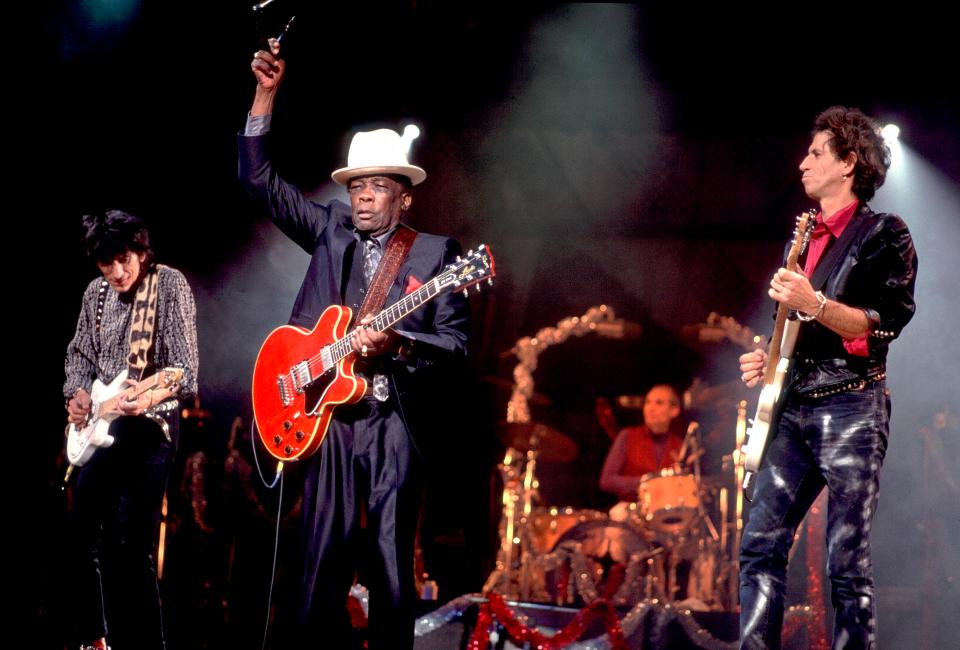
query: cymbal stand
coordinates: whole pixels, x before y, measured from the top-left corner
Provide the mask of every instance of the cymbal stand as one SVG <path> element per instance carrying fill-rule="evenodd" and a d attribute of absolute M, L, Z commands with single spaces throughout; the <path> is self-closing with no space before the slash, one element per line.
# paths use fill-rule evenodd
<path fill-rule="evenodd" d="M 743 481 L 745 472 L 743 448 L 746 437 L 747 420 L 746 415 L 746 400 L 741 400 L 737 406 L 736 445 L 731 455 L 735 474 L 733 537 L 726 568 L 728 595 L 731 611 L 739 608 L 739 552 L 744 525 L 744 492 Z M 720 496 L 725 503 L 727 498 L 725 494 Z M 725 513 L 723 522 L 727 523 L 727 514 Z"/>
<path fill-rule="evenodd" d="M 518 528 L 517 505 L 524 496 L 521 478 L 521 461 L 523 457 L 516 449 L 508 448 L 505 453 L 504 460 L 498 465 L 501 475 L 503 484 L 501 521 L 499 526 L 501 545 L 497 558 L 495 570 L 491 573 L 482 589 L 483 593 L 495 591 L 511 599 L 519 599 L 518 583 L 516 572 L 520 551 Z"/>
<path fill-rule="evenodd" d="M 519 584 L 520 598 L 527 598 L 530 593 L 530 572 L 535 569 L 529 564 L 532 559 L 530 550 L 526 546 L 527 539 L 526 530 L 533 508 L 534 500 L 538 498 L 538 490 L 539 484 L 535 476 L 538 452 L 539 437 L 535 430 L 529 440 L 521 494 L 523 501 L 522 511 L 520 516 L 514 541 L 519 542 L 517 547 L 520 551 L 520 575 Z"/>
<path fill-rule="evenodd" d="M 701 463 L 700 461 L 704 448 L 701 437 L 700 428 L 698 425 L 695 429 L 695 435 L 690 438 L 693 442 L 694 452 L 693 469 L 694 467 L 694 477 L 698 495 L 697 506 L 698 513 L 700 517 L 704 522 L 713 541 L 716 542 L 721 538 L 715 525 L 704 507 L 701 471 Z"/>

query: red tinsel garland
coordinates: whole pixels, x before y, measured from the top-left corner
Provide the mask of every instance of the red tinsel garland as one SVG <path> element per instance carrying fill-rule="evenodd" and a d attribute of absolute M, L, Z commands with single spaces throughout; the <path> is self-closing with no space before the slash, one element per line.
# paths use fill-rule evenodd
<path fill-rule="evenodd" d="M 357 630 L 363 630 L 368 628 L 368 621 L 367 616 L 360 601 L 352 594 L 348 596 L 346 604 L 352 627 Z"/>
<path fill-rule="evenodd" d="M 824 564 L 824 543 L 826 524 L 827 491 L 824 489 L 807 514 L 806 567 L 808 584 L 807 601 L 813 611 L 809 628 L 808 647 L 812 650 L 826 650 L 830 647 L 827 640 L 825 604 L 822 575 Z"/>
<path fill-rule="evenodd" d="M 613 606 L 605 600 L 598 600 L 577 612 L 573 620 L 553 636 L 546 636 L 535 629 L 521 623 L 499 594 L 489 593 L 487 602 L 480 606 L 477 622 L 467 646 L 468 650 L 487 650 L 489 642 L 489 629 L 495 618 L 503 625 L 513 642 L 519 644 L 531 643 L 533 650 L 558 650 L 576 641 L 583 633 L 587 626 L 594 618 L 602 617 L 613 650 L 626 650 L 626 645 L 619 619 Z"/>

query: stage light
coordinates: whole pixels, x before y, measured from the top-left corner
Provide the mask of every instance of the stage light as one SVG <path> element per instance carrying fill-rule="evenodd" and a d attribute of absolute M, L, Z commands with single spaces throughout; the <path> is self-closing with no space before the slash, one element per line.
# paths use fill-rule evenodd
<path fill-rule="evenodd" d="M 903 163 L 904 156 L 899 138 L 900 132 L 899 126 L 890 122 L 881 128 L 880 133 L 891 154 L 891 171 L 899 171 Z"/>
<path fill-rule="evenodd" d="M 890 123 L 881 128 L 881 135 L 888 146 L 892 146 L 893 143 L 898 141 L 900 130 L 898 125 Z"/>
<path fill-rule="evenodd" d="M 421 135 L 420 129 L 416 125 L 410 124 L 404 128 L 401 138 L 401 141 L 405 143 L 407 148 L 408 154 L 413 141 Z"/>

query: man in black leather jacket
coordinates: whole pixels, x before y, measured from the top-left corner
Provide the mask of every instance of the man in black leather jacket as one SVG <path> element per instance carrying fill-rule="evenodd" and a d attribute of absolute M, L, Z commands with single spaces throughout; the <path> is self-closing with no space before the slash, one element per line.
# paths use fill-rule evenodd
<path fill-rule="evenodd" d="M 888 442 L 890 403 L 885 381 L 887 348 L 913 316 L 917 259 L 907 225 L 896 215 L 874 213 L 866 204 L 884 180 L 891 158 L 875 123 L 858 110 L 832 106 L 817 117 L 812 143 L 800 166 L 805 192 L 821 206 L 811 240 L 800 262 L 802 273 L 780 268 L 770 282 L 769 295 L 801 321 L 791 374 L 781 398 L 782 410 L 757 478 L 755 495 L 740 554 L 741 648 L 776 648 L 780 646 L 788 553 L 798 524 L 825 485 L 829 495 L 827 531 L 828 566 L 835 617 L 834 648 L 870 648 L 876 646 L 876 618 L 869 535 L 878 500 L 879 472 Z M 741 379 L 750 387 L 761 381 L 768 356 L 761 350 L 740 356 Z"/>

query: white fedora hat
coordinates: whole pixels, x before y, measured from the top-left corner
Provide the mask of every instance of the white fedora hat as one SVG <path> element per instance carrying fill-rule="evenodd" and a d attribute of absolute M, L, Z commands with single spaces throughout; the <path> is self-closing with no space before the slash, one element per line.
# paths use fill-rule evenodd
<path fill-rule="evenodd" d="M 392 129 L 379 129 L 367 132 L 358 132 L 354 135 L 349 148 L 347 166 L 336 170 L 331 175 L 332 179 L 340 185 L 347 185 L 350 179 L 361 176 L 384 174 L 395 174 L 407 177 L 414 186 L 426 179 L 426 173 L 422 168 L 410 164 L 408 160 L 408 151 L 413 140 L 419 136 L 419 130 L 416 126 L 407 125 L 402 136 Z"/>

